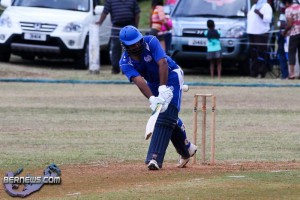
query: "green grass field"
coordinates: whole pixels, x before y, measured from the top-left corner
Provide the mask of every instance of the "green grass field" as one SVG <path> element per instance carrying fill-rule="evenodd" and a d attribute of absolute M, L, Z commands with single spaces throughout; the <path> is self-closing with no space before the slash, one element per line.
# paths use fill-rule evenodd
<path fill-rule="evenodd" d="M 151 113 L 146 100 L 134 85 L 68 84 L 26 83 L 10 83 L 0 82 L 0 101 L 0 142 L 0 173 L 16 170 L 19 166 L 24 166 L 24 173 L 40 174 L 42 170 L 51 163 L 56 163 L 62 170 L 63 185 L 50 187 L 46 186 L 39 192 L 30 197 L 36 199 L 175 199 L 298 199 L 300 194 L 300 134 L 299 130 L 300 108 L 300 87 L 229 87 L 191 86 L 189 91 L 183 97 L 181 117 L 186 125 L 188 137 L 192 139 L 193 94 L 198 93 L 214 93 L 217 97 L 216 158 L 216 166 L 188 165 L 187 169 L 177 169 L 176 164 L 178 157 L 171 143 L 168 149 L 163 170 L 152 174 L 143 163 L 149 143 L 143 139 L 145 124 Z M 43 62 L 30 65 L 16 59 L 6 66 L 0 66 L 0 78 L 7 78 L 102 80 L 125 80 L 123 75 L 110 76 L 110 66 L 103 66 L 100 75 L 92 75 L 84 71 L 76 71 L 65 68 L 54 68 L 48 65 L 62 65 L 58 63 L 43 65 Z M 260 80 L 240 77 L 224 76 L 221 82 L 298 84 L 298 80 L 293 81 L 269 79 Z M 206 75 L 197 74 L 185 76 L 187 81 L 214 82 Z M 208 138 L 210 134 L 210 105 L 208 100 L 207 125 Z M 9 199 L 8 195 L 0 187 L 0 199 Z M 211 158 L 208 140 L 207 159 Z M 201 131 L 201 118 L 200 112 L 198 126 Z M 77 185 L 78 177 L 83 179 Z M 200 161 L 200 149 L 197 157 Z"/>
<path fill-rule="evenodd" d="M 148 143 L 143 140 L 144 127 L 150 112 L 147 100 L 142 97 L 133 85 L 92 85 L 13 83 L 1 83 L 1 93 L 0 110 L 2 117 L 1 124 L 1 153 L 0 165 L 5 169 L 10 169 L 19 165 L 42 166 L 52 161 L 60 164 L 77 163 L 86 163 L 101 159 L 107 159 L 117 161 L 136 161 L 144 158 Z M 217 97 L 217 131 L 216 158 L 219 162 L 232 161 L 294 161 L 299 160 L 299 120 L 300 110 L 297 102 L 298 96 L 295 88 L 211 88 L 192 87 L 189 93 L 185 95 L 181 115 L 186 124 L 190 139 L 192 135 L 192 94 L 197 93 L 214 93 Z M 175 152 L 171 151 L 165 159 L 175 161 L 177 157 Z M 208 134 L 210 129 L 209 99 L 208 101 L 207 124 Z M 199 113 L 199 133 L 201 129 L 201 118 Z M 108 151 L 111 145 L 115 147 L 113 151 Z"/>

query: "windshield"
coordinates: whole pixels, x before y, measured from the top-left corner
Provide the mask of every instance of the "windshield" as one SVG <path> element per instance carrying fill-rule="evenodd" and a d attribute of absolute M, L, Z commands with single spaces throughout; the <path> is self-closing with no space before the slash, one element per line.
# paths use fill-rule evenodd
<path fill-rule="evenodd" d="M 89 0 L 16 0 L 13 2 L 13 6 L 33 7 L 50 8 L 56 9 L 71 10 L 77 11 L 88 12 L 89 10 Z"/>
<path fill-rule="evenodd" d="M 179 1 L 173 14 L 173 16 L 178 17 L 195 17 L 199 16 L 222 17 L 246 17 L 247 1 L 248 0 L 182 0 L 180 1 Z"/>

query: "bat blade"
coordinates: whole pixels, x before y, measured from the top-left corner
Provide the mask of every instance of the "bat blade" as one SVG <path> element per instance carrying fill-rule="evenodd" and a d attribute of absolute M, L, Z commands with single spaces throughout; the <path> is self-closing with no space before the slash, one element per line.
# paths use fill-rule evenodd
<path fill-rule="evenodd" d="M 152 113 L 152 114 L 148 120 L 146 127 L 145 138 L 147 140 L 152 136 L 156 122 L 162 107 L 162 104 L 158 104 L 156 108 Z"/>

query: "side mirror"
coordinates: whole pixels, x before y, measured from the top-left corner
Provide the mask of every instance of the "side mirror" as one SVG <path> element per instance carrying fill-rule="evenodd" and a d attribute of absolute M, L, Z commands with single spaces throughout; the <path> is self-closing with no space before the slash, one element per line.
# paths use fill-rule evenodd
<path fill-rule="evenodd" d="M 4 7 L 8 7 L 12 4 L 12 0 L 1 0 L 1 5 Z"/>

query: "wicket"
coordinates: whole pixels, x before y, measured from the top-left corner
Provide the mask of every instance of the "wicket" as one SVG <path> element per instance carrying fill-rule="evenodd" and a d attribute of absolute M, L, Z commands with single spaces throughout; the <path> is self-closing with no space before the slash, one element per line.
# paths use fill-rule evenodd
<path fill-rule="evenodd" d="M 211 157 L 210 164 L 213 165 L 215 164 L 215 120 L 216 112 L 215 114 L 216 108 L 216 98 L 217 97 L 212 94 L 195 94 L 194 96 L 194 100 L 193 121 L 193 141 L 196 146 L 197 144 L 197 131 L 198 125 L 197 127 L 198 109 L 198 97 L 202 97 L 202 143 L 201 150 L 202 148 L 201 157 L 201 162 L 202 164 L 206 164 L 205 155 L 206 157 L 206 107 L 206 103 L 207 97 L 211 97 L 212 110 L 211 127 Z M 196 164 L 196 153 L 193 157 L 193 164 Z"/>

